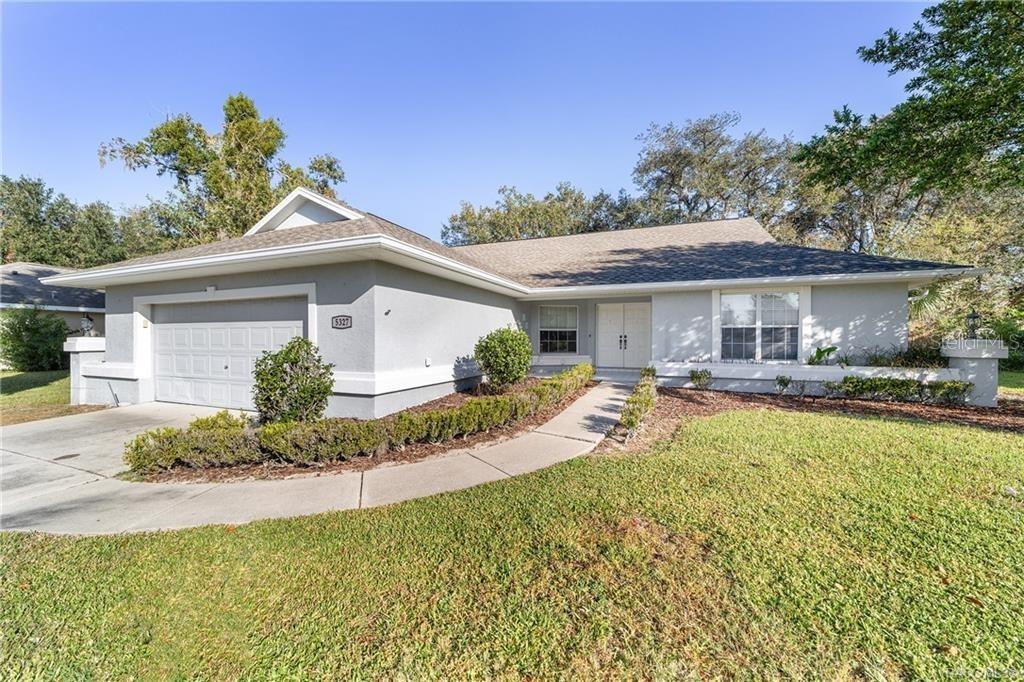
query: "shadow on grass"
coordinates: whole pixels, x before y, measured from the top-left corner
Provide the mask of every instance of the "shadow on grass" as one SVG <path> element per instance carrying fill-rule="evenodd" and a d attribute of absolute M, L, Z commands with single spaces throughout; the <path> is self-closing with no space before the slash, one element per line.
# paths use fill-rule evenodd
<path fill-rule="evenodd" d="M 0 395 L 11 395 L 32 389 L 44 387 L 67 378 L 70 370 L 53 370 L 51 371 L 25 372 L 13 373 L 0 377 Z"/>

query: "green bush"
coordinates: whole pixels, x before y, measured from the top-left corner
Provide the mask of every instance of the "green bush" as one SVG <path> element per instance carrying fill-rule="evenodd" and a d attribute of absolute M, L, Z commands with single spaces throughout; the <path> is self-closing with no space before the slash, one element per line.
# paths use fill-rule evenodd
<path fill-rule="evenodd" d="M 256 408 L 262 423 L 297 421 L 309 422 L 322 418 L 329 398 L 333 391 L 333 365 L 324 362 L 313 342 L 301 337 L 295 337 L 277 352 L 266 351 L 255 363 L 253 396 Z"/>
<path fill-rule="evenodd" d="M 633 391 L 624 404 L 620 417 L 620 423 L 625 430 L 627 438 L 631 437 L 639 430 L 648 414 L 652 411 L 655 405 L 657 396 L 657 387 L 655 374 L 653 370 L 648 373 L 642 372 L 641 377 Z"/>
<path fill-rule="evenodd" d="M 887 349 L 877 348 L 872 348 L 865 351 L 860 361 L 864 366 L 885 367 L 918 368 L 940 368 L 948 366 L 948 361 L 941 353 L 941 344 L 923 339 L 910 343 L 905 350 L 897 346 L 893 346 Z"/>
<path fill-rule="evenodd" d="M 924 382 L 914 379 L 907 379 L 883 377 L 864 377 L 846 376 L 840 381 L 822 381 L 822 387 L 828 396 L 858 399 L 935 402 L 951 404 L 964 402 L 973 387 L 973 383 L 954 380 L 930 382 Z"/>
<path fill-rule="evenodd" d="M 704 390 L 710 387 L 712 380 L 712 374 L 710 369 L 694 369 L 689 371 L 689 377 L 693 387 L 699 390 Z"/>
<path fill-rule="evenodd" d="M 1008 358 L 999 361 L 1000 369 L 1013 371 L 1018 370 L 1024 370 L 1024 309 L 1011 310 L 1002 317 L 991 320 L 986 325 L 986 336 L 1002 340 L 1007 346 L 1009 353 Z"/>
<path fill-rule="evenodd" d="M 926 384 L 925 388 L 927 399 L 931 402 L 950 404 L 963 404 L 973 389 L 973 383 L 959 380 L 946 380 L 933 382 Z"/>
<path fill-rule="evenodd" d="M 835 345 L 826 347 L 814 349 L 812 353 L 806 360 L 806 364 L 811 365 L 823 365 L 827 364 L 831 355 L 835 353 L 838 349 Z"/>
<path fill-rule="evenodd" d="M 792 377 L 785 375 L 778 375 L 775 381 L 775 385 L 777 394 L 782 395 L 789 389 L 792 383 Z"/>
<path fill-rule="evenodd" d="M 33 306 L 32 308 L 13 308 L 0 311 L 0 359 L 10 369 L 23 372 L 61 369 L 67 367 L 67 357 L 63 351 L 63 344 L 71 331 L 62 319 Z"/>
<path fill-rule="evenodd" d="M 388 448 L 398 450 L 417 442 L 442 442 L 510 424 L 551 406 L 586 386 L 595 371 L 590 364 L 581 364 L 537 383 L 520 393 L 473 398 L 454 408 L 414 412 L 404 412 L 380 419 L 363 421 L 333 418 L 306 422 L 272 422 L 253 430 L 244 415 L 233 416 L 226 411 L 193 421 L 187 429 L 156 429 L 140 435 L 125 447 L 125 461 L 133 471 L 149 473 L 178 466 L 211 467 L 272 460 L 303 465 L 310 465 L 374 454 Z"/>
<path fill-rule="evenodd" d="M 525 379 L 528 375 L 532 360 L 532 349 L 528 335 L 522 330 L 506 327 L 492 331 L 479 339 L 474 348 L 474 358 L 486 376 L 490 386 L 499 391 Z"/>
<path fill-rule="evenodd" d="M 245 416 L 233 417 L 225 410 L 213 416 L 197 419 L 186 429 L 168 428 L 155 429 L 142 433 L 125 446 L 124 461 L 134 472 L 151 473 L 178 467 L 204 468 L 261 462 L 265 458 L 259 447 L 255 432 L 250 427 Z"/>

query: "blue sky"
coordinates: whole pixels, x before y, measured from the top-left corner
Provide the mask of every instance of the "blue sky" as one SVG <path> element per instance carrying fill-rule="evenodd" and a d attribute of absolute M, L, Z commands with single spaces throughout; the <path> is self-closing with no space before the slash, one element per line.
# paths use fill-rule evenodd
<path fill-rule="evenodd" d="M 219 128 L 220 108 L 227 94 L 241 91 L 253 97 L 262 114 L 278 118 L 289 135 L 283 157 L 302 164 L 315 153 L 333 153 L 341 159 L 349 179 L 339 190 L 347 201 L 434 237 L 461 200 L 491 203 L 501 183 L 540 194 L 566 179 L 587 190 L 632 188 L 631 173 L 640 146 L 634 138 L 652 122 L 682 121 L 720 111 L 738 111 L 744 128 L 805 139 L 829 122 L 832 110 L 847 102 L 860 112 L 883 112 L 903 98 L 902 77 L 889 78 L 884 68 L 861 63 L 854 52 L 891 26 L 906 28 L 921 14 L 922 4 L 363 4 L 3 4 L 2 10 L 2 172 L 39 177 L 78 201 L 105 200 L 116 207 L 143 203 L 148 195 L 162 195 L 170 184 L 151 172 L 98 167 L 97 145 L 117 135 L 135 140 L 168 114 L 188 112 L 212 129 Z"/>

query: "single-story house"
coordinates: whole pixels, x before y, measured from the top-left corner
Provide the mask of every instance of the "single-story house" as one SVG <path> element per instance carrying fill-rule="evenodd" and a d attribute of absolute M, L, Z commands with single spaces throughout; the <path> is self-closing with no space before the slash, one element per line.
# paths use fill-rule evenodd
<path fill-rule="evenodd" d="M 83 348 L 73 388 L 75 402 L 132 403 L 157 400 L 238 408 L 250 408 L 253 361 L 298 334 L 313 340 L 334 368 L 334 390 L 328 413 L 369 419 L 438 397 L 480 379 L 471 357 L 477 338 L 501 326 L 517 325 L 530 333 L 537 372 L 588 361 L 604 372 L 654 365 L 664 381 L 686 381 L 691 367 L 708 367 L 731 388 L 763 391 L 783 371 L 797 379 L 831 378 L 836 367 L 816 368 L 802 364 L 816 348 L 831 345 L 848 354 L 872 347 L 906 347 L 908 339 L 908 290 L 941 279 L 980 274 L 972 267 L 829 251 L 778 243 L 755 221 L 748 218 L 564 236 L 451 248 L 370 213 L 299 188 L 277 205 L 244 236 L 47 278 L 49 285 L 103 288 L 106 292 L 106 339 Z"/>
<path fill-rule="evenodd" d="M 104 328 L 105 298 L 103 291 L 93 288 L 82 288 L 42 283 L 41 278 L 76 273 L 74 269 L 29 262 L 15 262 L 0 265 L 0 309 L 36 307 L 62 319 L 71 331 L 81 331 L 83 317 L 88 316 L 92 321 L 94 331 L 102 335 Z"/>

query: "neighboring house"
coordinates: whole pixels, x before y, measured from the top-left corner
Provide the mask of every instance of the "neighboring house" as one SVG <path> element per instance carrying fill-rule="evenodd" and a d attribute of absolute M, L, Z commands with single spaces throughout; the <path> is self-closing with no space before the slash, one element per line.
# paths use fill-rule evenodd
<path fill-rule="evenodd" d="M 105 350 L 83 358 L 74 401 L 131 403 L 156 400 L 241 408 L 250 408 L 253 359 L 299 334 L 311 338 L 334 368 L 335 386 L 328 413 L 363 418 L 383 415 L 431 399 L 478 380 L 479 371 L 469 357 L 478 338 L 497 327 L 516 324 L 529 331 L 538 371 L 591 360 L 601 371 L 654 365 L 663 379 L 683 381 L 692 367 L 709 367 L 741 389 L 765 389 L 781 371 L 813 380 L 832 376 L 823 368 L 798 367 L 818 346 L 835 345 L 846 354 L 870 347 L 907 346 L 908 288 L 981 272 L 970 267 L 810 249 L 778 243 L 752 219 L 737 219 L 449 248 L 379 217 L 300 189 L 291 194 L 242 237 L 47 278 L 47 284 L 104 288 L 108 297 Z"/>
<path fill-rule="evenodd" d="M 37 307 L 62 319 L 72 332 L 80 331 L 83 316 L 87 315 L 93 320 L 94 330 L 102 336 L 104 329 L 105 296 L 101 290 L 68 286 L 44 284 L 40 280 L 45 277 L 76 273 L 74 269 L 35 263 L 17 262 L 0 265 L 0 309 Z"/>

